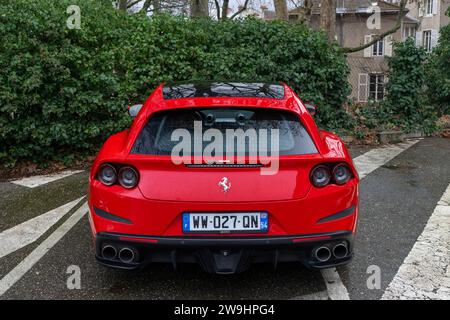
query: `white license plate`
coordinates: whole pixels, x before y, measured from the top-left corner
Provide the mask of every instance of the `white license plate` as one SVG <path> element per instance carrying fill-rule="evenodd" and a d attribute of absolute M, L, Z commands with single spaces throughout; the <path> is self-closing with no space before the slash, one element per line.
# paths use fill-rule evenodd
<path fill-rule="evenodd" d="M 183 213 L 183 232 L 260 232 L 266 232 L 268 229 L 268 214 L 265 212 L 252 212 L 246 213 Z"/>

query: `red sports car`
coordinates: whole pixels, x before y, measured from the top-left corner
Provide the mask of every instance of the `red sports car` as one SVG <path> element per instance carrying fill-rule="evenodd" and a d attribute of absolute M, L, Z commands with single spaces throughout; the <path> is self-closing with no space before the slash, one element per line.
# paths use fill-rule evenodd
<path fill-rule="evenodd" d="M 129 111 L 134 120 L 130 128 L 111 136 L 101 149 L 92 167 L 89 194 L 90 223 L 95 241 L 96 257 L 100 263 L 111 267 L 133 269 L 157 262 L 171 263 L 175 269 L 179 263 L 198 263 L 207 272 L 224 274 L 240 272 L 247 269 L 251 263 L 272 263 L 275 268 L 278 262 L 299 261 L 309 268 L 324 268 L 345 264 L 351 260 L 358 213 L 358 176 L 349 154 L 341 139 L 332 133 L 318 129 L 313 119 L 315 106 L 301 101 L 291 88 L 282 83 L 192 81 L 161 84 L 150 96 L 144 104 L 131 107 Z"/>

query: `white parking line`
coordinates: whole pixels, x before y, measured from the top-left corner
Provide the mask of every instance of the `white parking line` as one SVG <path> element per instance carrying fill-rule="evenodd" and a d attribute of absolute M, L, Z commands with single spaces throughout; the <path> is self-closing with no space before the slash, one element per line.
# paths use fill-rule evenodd
<path fill-rule="evenodd" d="M 327 289 L 329 298 L 332 300 L 349 300 L 349 296 L 348 292 L 346 288 L 343 284 L 340 278 L 338 271 L 334 268 L 322 269 L 321 273 L 324 279 Z"/>
<path fill-rule="evenodd" d="M 358 172 L 360 179 L 364 179 L 369 174 L 394 158 L 421 140 L 417 140 L 411 140 L 401 143 L 395 145 L 391 145 L 379 148 L 373 149 L 353 159 L 353 161 Z M 333 300 L 349 300 L 349 294 L 346 288 L 342 282 L 336 268 L 322 269 L 321 272 L 322 276 L 326 284 L 329 298 Z"/>
<path fill-rule="evenodd" d="M 47 238 L 37 247 L 19 264 L 0 280 L 0 297 L 19 280 L 56 244 L 61 240 L 68 231 L 79 222 L 82 217 L 87 213 L 88 208 L 87 203 L 85 203 L 77 210 L 60 226 Z"/>
<path fill-rule="evenodd" d="M 325 291 L 314 292 L 314 293 L 302 295 L 303 296 L 298 296 L 288 299 L 291 300 L 329 300 L 329 296 L 328 291 L 325 290 Z"/>
<path fill-rule="evenodd" d="M 39 238 L 75 206 L 83 197 L 82 197 L 31 219 L 0 233 L 0 258 L 1 258 L 9 254 L 30 244 Z"/>
<path fill-rule="evenodd" d="M 372 172 L 391 160 L 397 156 L 401 153 L 420 141 L 420 138 L 415 140 L 409 140 L 395 145 L 391 145 L 379 148 L 373 149 L 353 159 L 353 161 L 358 172 L 360 179 L 362 179 Z"/>
<path fill-rule="evenodd" d="M 382 296 L 382 300 L 403 299 L 435 299 L 450 300 L 450 192 L 450 184 L 435 208 L 424 229 L 393 279 Z"/>
<path fill-rule="evenodd" d="M 14 180 L 9 181 L 14 184 L 19 185 L 30 188 L 34 188 L 54 181 L 82 172 L 84 171 L 82 170 L 66 170 L 68 171 L 63 171 L 58 173 L 52 174 L 35 176 L 22 178 L 23 179 Z"/>

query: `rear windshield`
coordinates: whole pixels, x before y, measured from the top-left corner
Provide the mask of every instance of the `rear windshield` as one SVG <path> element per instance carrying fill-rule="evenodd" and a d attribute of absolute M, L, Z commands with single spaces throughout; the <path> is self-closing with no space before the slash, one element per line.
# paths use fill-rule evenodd
<path fill-rule="evenodd" d="M 194 83 L 180 83 L 166 84 L 163 89 L 163 95 L 164 99 L 174 99 L 200 97 L 253 97 L 283 99 L 284 97 L 284 87 L 280 84 L 258 83 L 226 82 L 196 82 Z"/>
<path fill-rule="evenodd" d="M 266 150 L 267 155 L 271 155 L 271 150 L 276 142 L 279 155 L 292 155 L 315 154 L 317 150 L 311 138 L 295 114 L 290 112 L 271 109 L 231 108 L 197 108 L 193 109 L 179 109 L 159 112 L 152 116 L 139 135 L 132 149 L 132 154 L 159 155 L 171 155 L 174 147 L 186 138 L 190 148 L 186 148 L 191 155 L 199 156 L 207 148 L 211 149 L 211 142 L 218 148 L 222 147 L 225 154 L 234 153 L 234 155 L 253 155 L 255 148 L 261 151 Z M 218 156 L 213 151 L 212 156 Z"/>

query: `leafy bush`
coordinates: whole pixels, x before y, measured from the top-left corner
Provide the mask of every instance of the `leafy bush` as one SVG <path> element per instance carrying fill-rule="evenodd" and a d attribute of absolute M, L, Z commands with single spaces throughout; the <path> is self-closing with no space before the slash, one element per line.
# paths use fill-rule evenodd
<path fill-rule="evenodd" d="M 440 115 L 450 115 L 450 25 L 445 25 L 440 31 L 439 44 L 433 51 L 430 57 L 429 62 L 427 65 L 426 72 L 427 93 L 430 100 L 435 106 Z M 450 7 L 446 14 L 450 16 Z"/>
<path fill-rule="evenodd" d="M 382 104 L 380 113 L 385 119 L 384 123 L 395 125 L 407 131 L 422 130 L 427 133 L 431 132 L 435 129 L 436 113 L 434 108 L 426 98 L 425 87 L 425 63 L 427 59 L 427 55 L 423 48 L 416 47 L 412 37 L 403 42 L 399 42 L 394 45 L 394 53 L 393 57 L 389 58 L 389 69 L 390 67 L 389 81 L 387 85 L 387 98 Z"/>
<path fill-rule="evenodd" d="M 256 20 L 215 22 L 208 19 L 191 20 L 184 17 L 158 16 L 150 19 L 142 14 L 127 15 L 113 9 L 110 0 L 0 0 L 0 100 L 0 163 L 11 166 L 18 160 L 29 159 L 40 162 L 52 159 L 69 159 L 71 155 L 92 153 L 109 135 L 126 127 L 130 121 L 125 111 L 126 104 L 142 102 L 159 83 L 170 80 L 203 79 L 238 79 L 284 81 L 292 86 L 304 99 L 317 102 L 320 107 L 319 124 L 329 128 L 343 127 L 346 122 L 345 114 L 341 107 L 348 93 L 346 60 L 335 45 L 329 45 L 323 35 L 300 25 Z M 81 7 L 81 30 L 71 30 L 66 27 L 68 5 L 74 4 Z"/>

